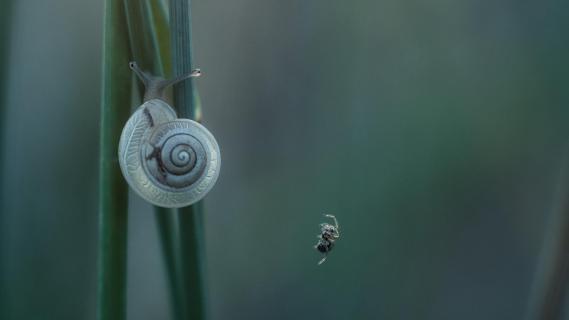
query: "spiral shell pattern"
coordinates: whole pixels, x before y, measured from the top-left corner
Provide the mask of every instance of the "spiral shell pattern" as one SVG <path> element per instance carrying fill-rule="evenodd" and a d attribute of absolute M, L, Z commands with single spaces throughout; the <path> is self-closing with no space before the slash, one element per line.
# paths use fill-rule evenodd
<path fill-rule="evenodd" d="M 123 130 L 119 144 L 119 161 L 122 172 L 129 185 L 142 197 L 151 203 L 163 207 L 177 208 L 193 204 L 203 198 L 214 185 L 219 174 L 220 164 L 220 153 L 218 145 L 212 134 L 203 125 L 188 119 L 178 119 L 174 110 L 165 101 L 154 99 L 146 102 L 138 108 L 128 121 Z"/>

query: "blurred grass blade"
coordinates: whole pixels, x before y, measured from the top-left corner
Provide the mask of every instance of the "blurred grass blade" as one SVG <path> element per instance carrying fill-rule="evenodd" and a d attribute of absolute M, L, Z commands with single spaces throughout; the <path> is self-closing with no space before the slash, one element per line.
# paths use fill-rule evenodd
<path fill-rule="evenodd" d="M 170 35 L 170 31 L 168 17 L 167 8 L 163 1 L 159 1 L 147 0 L 146 7 L 151 24 L 154 28 L 154 32 L 155 38 L 159 40 L 157 44 L 159 48 L 159 55 L 161 58 L 162 69 L 166 78 L 171 77 L 172 69 Z"/>
<path fill-rule="evenodd" d="M 567 150 L 564 158 L 565 166 L 560 176 L 561 180 L 559 184 L 558 195 L 558 203 L 548 224 L 548 228 L 542 250 L 539 264 L 534 282 L 530 299 L 529 308 L 526 318 L 528 320 L 553 320 L 562 319 L 564 310 L 569 282 L 569 150 Z"/>
<path fill-rule="evenodd" d="M 142 0 L 124 0 L 125 9 L 127 14 L 130 44 L 132 49 L 132 59 L 138 62 L 141 67 L 155 75 L 164 75 L 165 71 L 171 66 L 171 58 L 169 44 L 169 29 L 167 16 L 163 6 L 159 6 L 156 1 Z M 172 312 L 174 319 L 183 319 L 184 311 L 182 301 L 183 294 L 180 279 L 180 259 L 177 255 L 178 247 L 177 219 L 175 214 L 175 210 L 154 206 L 154 213 L 161 245 L 170 293 Z M 133 75 L 133 79 L 143 93 L 142 84 Z M 137 103 L 141 100 L 140 94 Z"/>
<path fill-rule="evenodd" d="M 126 268 L 128 189 L 120 171 L 117 155 L 118 143 L 122 128 L 128 118 L 131 94 L 131 74 L 128 64 L 130 56 L 130 51 L 124 7 L 120 1 L 105 0 L 103 54 L 103 74 L 101 110 L 100 161 L 100 197 L 99 202 L 100 220 L 99 248 L 100 252 L 99 265 L 98 310 L 97 319 L 102 320 L 123 320 L 126 316 Z"/>
<path fill-rule="evenodd" d="M 182 278 L 185 296 L 186 320 L 198 320 L 206 318 L 206 314 L 204 298 L 204 288 L 202 266 L 203 258 L 203 226 L 200 218 L 203 213 L 201 204 L 197 203 L 192 206 L 179 209 L 179 225 Z M 184 74 L 192 71 L 191 24 L 190 0 L 170 0 L 170 24 L 173 76 Z M 197 119 L 200 112 L 198 108 L 198 101 L 192 78 L 174 86 L 174 104 L 178 109 L 179 116 L 183 118 Z"/>
<path fill-rule="evenodd" d="M 0 170 L 4 170 L 4 166 L 5 146 L 4 147 L 7 101 L 6 95 L 7 91 L 9 58 L 9 51 L 12 10 L 12 0 L 5 0 L 0 6 Z M 9 297 L 7 293 L 7 276 L 5 268 L 7 255 L 6 250 L 7 246 L 5 236 L 5 230 L 1 230 L 3 226 L 7 226 L 6 207 L 0 208 L 0 285 L 0 314 L 0 319 L 4 319 L 8 317 L 10 304 L 8 302 Z M 0 183 L 0 206 L 4 206 L 5 192 L 4 187 L 4 183 Z"/>
<path fill-rule="evenodd" d="M 150 6 L 146 0 L 123 0 L 127 18 L 130 44 L 132 55 L 131 59 L 135 60 L 142 69 L 149 71 L 155 75 L 163 75 L 163 70 L 162 59 L 160 53 L 156 31 L 156 27 L 153 23 L 154 19 L 150 10 Z"/>
<path fill-rule="evenodd" d="M 180 268 L 179 258 L 176 254 L 179 248 L 178 243 L 179 236 L 178 235 L 177 225 L 178 225 L 175 212 L 171 209 L 155 207 L 155 218 L 161 243 L 161 247 L 165 263 L 165 267 L 167 275 L 168 285 L 170 289 L 171 304 L 173 319 L 180 320 L 184 319 L 184 308 L 182 299 L 183 295 L 181 283 L 179 278 Z"/>
<path fill-rule="evenodd" d="M 203 251 L 204 245 L 203 223 L 202 219 L 203 215 L 203 200 L 191 206 L 179 209 L 179 224 L 180 250 L 182 259 L 181 263 L 183 270 L 181 281 L 183 281 L 183 287 L 185 291 L 186 320 L 206 319 L 206 314 L 204 292 L 205 292 L 203 263 L 204 259 Z"/>
<path fill-rule="evenodd" d="M 191 29 L 191 9 L 189 0 L 170 0 L 171 40 L 173 72 L 173 76 L 189 73 L 192 69 Z M 186 81 L 179 83 L 174 86 L 174 104 L 178 109 L 179 116 L 183 118 L 196 119 L 200 111 L 197 101 L 197 97 L 194 86 L 194 78 L 191 78 Z"/>

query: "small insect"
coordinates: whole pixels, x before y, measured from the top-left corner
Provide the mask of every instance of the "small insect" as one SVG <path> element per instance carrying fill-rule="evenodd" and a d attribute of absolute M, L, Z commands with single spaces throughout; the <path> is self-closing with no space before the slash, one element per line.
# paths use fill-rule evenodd
<path fill-rule="evenodd" d="M 318 263 L 319 266 L 327 259 L 328 251 L 329 253 L 332 249 L 336 240 L 340 237 L 339 230 L 339 226 L 336 217 L 333 215 L 326 214 L 323 216 L 333 219 L 335 225 L 327 224 L 329 223 L 324 223 L 320 224 L 321 228 L 321 234 L 317 236 L 319 242 L 313 247 L 323 254 L 325 255 Z"/>

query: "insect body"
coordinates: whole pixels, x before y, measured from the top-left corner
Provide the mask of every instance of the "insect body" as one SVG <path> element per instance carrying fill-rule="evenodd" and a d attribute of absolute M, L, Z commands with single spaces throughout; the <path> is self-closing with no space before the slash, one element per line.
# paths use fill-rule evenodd
<path fill-rule="evenodd" d="M 339 233 L 339 226 L 337 220 L 334 215 L 327 214 L 323 216 L 330 218 L 334 220 L 334 225 L 329 224 L 325 223 L 320 224 L 321 228 L 321 234 L 317 236 L 319 240 L 317 244 L 315 245 L 315 249 L 325 255 L 318 263 L 318 265 L 322 264 L 327 258 L 328 252 L 330 252 L 334 246 L 335 241 L 339 238 L 340 234 Z"/>

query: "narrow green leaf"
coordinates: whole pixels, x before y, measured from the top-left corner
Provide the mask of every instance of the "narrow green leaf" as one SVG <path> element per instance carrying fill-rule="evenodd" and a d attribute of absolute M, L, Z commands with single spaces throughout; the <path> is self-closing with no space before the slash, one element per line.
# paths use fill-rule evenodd
<path fill-rule="evenodd" d="M 154 27 L 154 32 L 157 39 L 159 39 L 158 44 L 164 75 L 167 78 L 171 77 L 172 73 L 171 48 L 170 41 L 170 31 L 168 17 L 167 8 L 164 2 L 160 0 L 158 1 L 151 1 L 147 0 L 146 10 L 150 12 L 148 15 L 151 19 L 151 23 Z"/>
<path fill-rule="evenodd" d="M 180 208 L 178 217 L 179 221 L 179 227 L 180 249 L 182 259 L 181 263 L 183 272 L 181 279 L 185 295 L 185 320 L 195 320 L 206 319 L 205 298 L 204 293 L 205 289 L 203 261 L 204 261 L 204 245 L 203 241 L 204 237 L 203 230 L 203 200 L 191 206 Z"/>
<path fill-rule="evenodd" d="M 190 0 L 170 0 L 171 37 L 173 76 L 189 73 L 192 69 L 191 29 L 191 22 Z M 197 109 L 197 99 L 194 87 L 194 78 L 190 78 L 189 80 L 179 83 L 174 86 L 174 104 L 178 109 L 179 116 L 183 118 L 196 119 Z"/>
<path fill-rule="evenodd" d="M 132 55 L 131 59 L 135 60 L 142 69 L 149 71 L 153 74 L 158 75 L 162 75 L 162 66 L 161 59 L 157 43 L 158 42 L 154 29 L 146 1 L 134 0 L 123 0 L 127 17 L 130 45 L 132 49 Z"/>
<path fill-rule="evenodd" d="M 155 218 L 157 225 L 165 266 L 170 294 L 173 319 L 180 320 L 184 319 L 183 293 L 180 279 L 180 259 L 176 253 L 179 252 L 179 237 L 177 228 L 178 224 L 175 213 L 172 209 L 155 207 Z"/>
<path fill-rule="evenodd" d="M 5 133 L 5 127 L 7 103 L 6 98 L 9 60 L 8 57 L 10 39 L 12 8 L 12 0 L 5 0 L 0 7 L 0 170 L 4 169 L 5 149 L 4 145 Z M 8 318 L 9 310 L 10 305 L 8 301 L 9 297 L 6 284 L 5 259 L 7 258 L 5 252 L 5 246 L 6 242 L 4 238 L 5 233 L 0 230 L 0 283 L 3 283 L 0 286 L 0 319 Z M 7 226 L 5 208 L 0 208 L 0 226 Z M 0 206 L 4 205 L 5 190 L 0 183 Z"/>
<path fill-rule="evenodd" d="M 206 318 L 204 295 L 203 266 L 203 240 L 202 207 L 201 202 L 192 206 L 179 209 L 179 230 L 182 273 L 182 278 L 185 296 L 186 320 L 200 320 Z M 187 73 L 192 70 L 191 21 L 190 0 L 170 0 L 171 39 L 173 76 Z M 194 119 L 201 113 L 198 109 L 198 101 L 193 78 L 174 86 L 174 104 L 178 109 L 179 117 Z"/>
<path fill-rule="evenodd" d="M 125 9 L 128 17 L 129 36 L 133 54 L 132 59 L 138 62 L 141 67 L 155 75 L 162 75 L 171 66 L 171 62 L 168 21 L 164 7 L 158 6 L 156 1 L 142 0 L 124 0 Z M 174 319 L 184 320 L 183 293 L 180 278 L 181 259 L 178 255 L 179 249 L 179 241 L 177 229 L 178 222 L 175 210 L 154 206 L 154 212 L 163 255 L 170 294 L 172 312 Z M 140 90 L 137 101 L 141 101 L 142 86 L 138 80 L 133 76 Z"/>
<path fill-rule="evenodd" d="M 127 223 L 128 189 L 120 171 L 117 155 L 118 143 L 122 128 L 129 116 L 131 74 L 128 66 L 130 51 L 124 7 L 120 1 L 105 0 L 104 34 L 103 47 L 103 74 L 101 112 L 100 159 L 100 193 L 99 197 L 100 223 L 99 248 L 100 252 L 99 265 L 98 310 L 97 319 L 102 320 L 123 320 L 126 316 L 126 295 Z"/>

